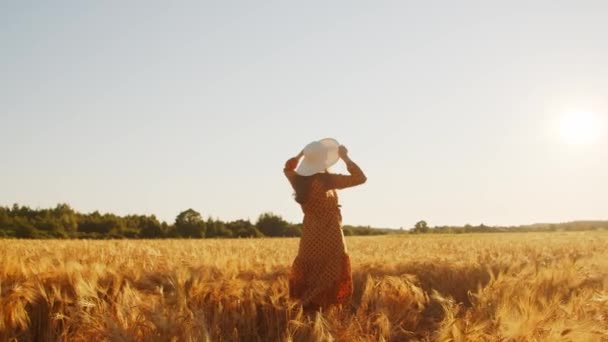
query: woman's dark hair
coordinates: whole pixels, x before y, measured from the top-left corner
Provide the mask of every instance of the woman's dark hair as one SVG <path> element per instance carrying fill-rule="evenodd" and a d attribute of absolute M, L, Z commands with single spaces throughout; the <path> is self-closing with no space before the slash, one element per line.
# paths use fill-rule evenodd
<path fill-rule="evenodd" d="M 317 179 L 324 183 L 325 185 L 329 185 L 330 179 L 330 173 L 319 173 L 311 176 L 306 176 L 296 175 L 293 186 L 295 191 L 294 195 L 295 201 L 301 205 L 303 205 L 307 202 L 310 192 L 312 188 L 312 183 Z"/>

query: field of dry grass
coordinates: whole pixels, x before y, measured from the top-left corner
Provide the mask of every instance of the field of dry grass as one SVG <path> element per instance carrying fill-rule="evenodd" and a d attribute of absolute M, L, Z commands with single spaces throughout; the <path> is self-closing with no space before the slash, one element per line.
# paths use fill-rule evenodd
<path fill-rule="evenodd" d="M 32 241 L 0 240 L 0 341 L 329 341 L 608 341 L 608 232 L 538 233 L 431 236 L 356 237 L 346 238 L 352 260 L 355 291 L 351 306 L 331 309 L 314 314 L 304 314 L 300 307 L 287 299 L 287 274 L 297 249 L 297 239 L 123 241 Z"/>

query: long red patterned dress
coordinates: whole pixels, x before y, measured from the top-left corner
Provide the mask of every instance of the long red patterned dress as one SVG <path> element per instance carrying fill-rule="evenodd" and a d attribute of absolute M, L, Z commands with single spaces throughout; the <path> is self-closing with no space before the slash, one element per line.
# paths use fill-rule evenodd
<path fill-rule="evenodd" d="M 353 290 L 350 261 L 341 227 L 342 219 L 336 190 L 358 185 L 366 182 L 366 177 L 359 167 L 353 162 L 348 159 L 347 166 L 350 175 L 345 175 L 322 173 L 307 177 L 296 174 L 295 169 L 298 163 L 298 158 L 292 158 L 285 163 L 284 173 L 294 188 L 299 177 L 309 178 L 310 190 L 306 200 L 301 206 L 304 214 L 302 235 L 300 241 L 298 253 L 293 263 L 289 279 L 289 287 L 290 297 L 300 300 L 304 306 L 323 307 L 333 304 L 343 304 L 349 301 Z"/>

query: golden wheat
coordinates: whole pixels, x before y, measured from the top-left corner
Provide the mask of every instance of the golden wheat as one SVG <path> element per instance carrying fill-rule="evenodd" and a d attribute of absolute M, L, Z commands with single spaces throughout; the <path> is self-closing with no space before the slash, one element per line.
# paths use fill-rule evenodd
<path fill-rule="evenodd" d="M 354 293 L 352 305 L 308 314 L 288 298 L 287 275 L 297 249 L 298 239 L 119 241 L 32 241 L 0 240 L 0 341 L 356 341 L 608 341 L 608 234 L 603 232 L 547 233 L 358 237 L 346 238 L 353 265 Z"/>

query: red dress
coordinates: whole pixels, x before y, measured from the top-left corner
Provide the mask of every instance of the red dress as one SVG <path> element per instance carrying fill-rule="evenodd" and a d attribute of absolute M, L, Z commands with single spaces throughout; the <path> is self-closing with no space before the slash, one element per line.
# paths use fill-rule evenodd
<path fill-rule="evenodd" d="M 328 174 L 318 174 L 310 177 L 310 190 L 306 200 L 301 206 L 304 213 L 303 228 L 297 255 L 293 263 L 289 279 L 289 287 L 290 297 L 300 300 L 302 304 L 323 307 L 333 304 L 345 303 L 349 301 L 353 290 L 350 261 L 341 227 L 342 219 L 336 190 L 363 184 L 367 180 L 360 168 L 353 162 L 349 160 L 347 167 L 350 175 Z M 298 177 L 303 177 L 296 174 L 295 169 L 299 160 L 293 157 L 285 165 L 284 172 L 293 187 Z"/>

